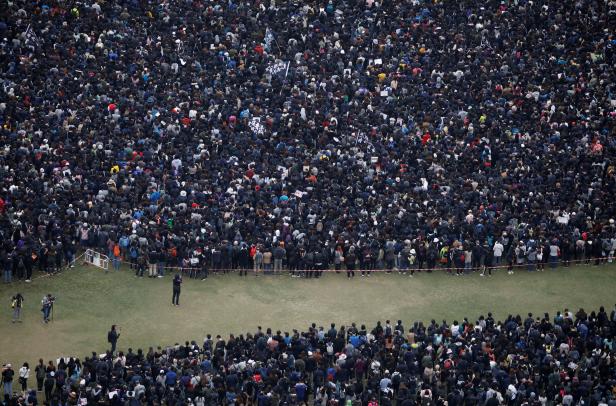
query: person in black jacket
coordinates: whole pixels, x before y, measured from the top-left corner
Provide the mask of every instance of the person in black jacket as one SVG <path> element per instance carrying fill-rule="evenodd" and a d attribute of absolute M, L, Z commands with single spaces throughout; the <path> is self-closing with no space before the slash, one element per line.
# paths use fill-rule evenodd
<path fill-rule="evenodd" d="M 307 250 L 305 255 L 304 256 L 304 267 L 306 271 L 306 278 L 312 278 L 313 274 L 312 269 L 313 271 L 314 261 L 314 255 L 312 251 L 308 250 Z"/>
<path fill-rule="evenodd" d="M 136 269 L 136 276 L 142 278 L 144 275 L 145 270 L 147 266 L 148 261 L 146 256 L 144 252 L 140 253 L 137 259 L 136 264 L 137 268 Z"/>
<path fill-rule="evenodd" d="M 112 325 L 107 338 L 108 341 L 111 345 L 111 353 L 114 354 L 116 349 L 117 342 L 119 338 L 120 334 L 117 330 L 115 323 L 114 325 Z"/>
<path fill-rule="evenodd" d="M 351 246 L 346 254 L 344 258 L 344 262 L 347 270 L 347 278 L 350 278 L 355 276 L 355 265 L 356 259 L 357 259 L 355 246 Z"/>
<path fill-rule="evenodd" d="M 172 304 L 175 306 L 179 306 L 179 299 L 181 291 L 182 277 L 180 273 L 179 272 L 174 276 L 173 283 L 173 289 Z"/>
<path fill-rule="evenodd" d="M 44 381 L 45 401 L 46 404 L 50 404 L 51 398 L 52 400 L 52 394 L 56 383 L 55 376 L 55 372 L 53 371 L 49 371 L 51 372 L 48 372 Z"/>
<path fill-rule="evenodd" d="M 315 274 L 315 278 L 319 278 L 321 276 L 323 268 L 324 261 L 323 254 L 318 250 L 316 248 L 313 254 Z"/>
<path fill-rule="evenodd" d="M 278 274 L 282 271 L 283 267 L 283 262 L 286 257 L 287 253 L 283 243 L 282 242 L 273 250 L 272 255 L 274 262 L 274 274 Z"/>
<path fill-rule="evenodd" d="M 12 261 L 11 252 L 8 250 L 2 250 L 0 253 L 0 258 L 1 264 L 3 271 L 3 282 L 8 284 L 12 282 L 13 271 L 12 268 Z"/>
<path fill-rule="evenodd" d="M 148 277 L 151 278 L 156 278 L 158 275 L 157 268 L 157 264 L 159 260 L 159 254 L 157 250 L 155 248 L 154 244 L 151 244 L 150 247 L 148 254 Z"/>
<path fill-rule="evenodd" d="M 248 248 L 245 244 L 242 244 L 239 251 L 238 256 L 239 275 L 242 276 L 247 276 L 247 272 L 250 266 L 250 256 Z"/>
<path fill-rule="evenodd" d="M 199 259 L 200 271 L 199 276 L 202 280 L 207 279 L 208 275 L 208 267 L 210 260 L 211 254 L 211 250 L 209 247 L 205 247 L 199 254 Z"/>

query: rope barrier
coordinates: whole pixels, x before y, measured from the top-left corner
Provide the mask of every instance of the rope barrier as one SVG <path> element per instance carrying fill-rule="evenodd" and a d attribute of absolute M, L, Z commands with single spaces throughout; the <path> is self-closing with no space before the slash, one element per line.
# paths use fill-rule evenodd
<path fill-rule="evenodd" d="M 387 269 L 356 269 L 352 270 L 344 269 L 298 269 L 292 270 L 284 268 L 275 272 L 286 273 L 292 272 L 297 273 L 317 272 L 322 273 L 343 273 L 347 272 L 370 273 L 388 273 L 399 272 L 404 273 L 428 271 L 447 271 L 451 273 L 458 271 L 466 272 L 471 271 L 471 272 L 501 269 L 511 269 L 524 268 L 528 269 L 529 263 L 481 267 L 473 267 L 469 269 L 462 267 L 453 267 L 448 268 L 437 262 L 435 268 L 413 268 L 403 269 L 399 268 Z M 561 266 L 565 265 L 583 263 L 601 265 L 612 264 L 612 257 L 591 257 L 583 259 L 574 259 L 567 261 L 558 260 L 557 265 Z M 243 271 L 260 274 L 269 273 L 275 274 L 273 268 L 268 269 L 260 268 L 256 273 L 253 267 L 248 268 L 206 268 L 207 273 L 230 273 L 239 271 Z M 204 268 L 194 267 L 165 266 L 163 269 L 171 272 L 176 271 L 187 272 L 194 271 L 201 272 Z M 85 257 L 85 252 L 75 257 L 71 263 L 63 267 L 64 271 Z M 551 262 L 535 262 L 531 264 L 537 272 L 537 265 L 550 266 Z M 45 273 L 31 279 L 40 279 L 50 277 L 57 273 Z M 131 265 L 131 261 L 127 261 L 123 260 L 116 260 L 123 264 Z"/>
<path fill-rule="evenodd" d="M 67 265 L 61 268 L 64 270 L 68 269 L 71 265 L 73 265 L 79 261 L 79 260 L 85 256 L 85 252 L 77 256 Z M 45 278 L 53 276 L 55 274 L 60 272 L 61 271 L 54 273 L 48 273 L 46 272 L 36 277 L 30 278 L 33 280 Z"/>
<path fill-rule="evenodd" d="M 292 270 L 287 268 L 277 270 L 277 272 L 294 272 L 298 273 L 313 272 L 358 272 L 362 273 L 383 272 L 410 272 L 433 271 L 441 271 L 441 270 L 454 272 L 457 270 L 465 271 L 466 270 L 474 271 L 521 268 L 536 267 L 540 265 L 550 267 L 553 263 L 549 261 L 534 262 L 530 264 L 527 262 L 520 264 L 507 264 L 495 266 L 488 266 L 472 267 L 468 269 L 463 266 L 459 267 L 454 266 L 448 267 L 439 262 L 436 263 L 434 268 L 396 268 L 388 269 L 384 268 L 374 269 L 356 269 L 350 270 L 346 269 L 296 269 Z M 588 263 L 600 261 L 600 264 L 611 263 L 612 259 L 609 257 L 590 257 L 592 258 L 564 261 L 559 258 L 556 264 L 560 266 L 587 262 Z M 162 268 L 166 271 L 177 271 L 186 272 L 195 271 L 199 272 L 204 270 L 204 268 L 192 266 L 185 267 L 179 266 L 166 266 Z M 222 272 L 226 273 L 240 271 L 249 271 L 254 272 L 254 267 L 245 268 L 205 268 L 207 272 Z M 118 261 L 122 264 L 126 264 L 134 266 L 136 264 L 125 260 L 115 260 L 110 257 L 110 262 Z M 273 267 L 266 270 L 263 266 L 256 272 L 274 272 Z M 146 268 L 147 271 L 149 263 Z"/>

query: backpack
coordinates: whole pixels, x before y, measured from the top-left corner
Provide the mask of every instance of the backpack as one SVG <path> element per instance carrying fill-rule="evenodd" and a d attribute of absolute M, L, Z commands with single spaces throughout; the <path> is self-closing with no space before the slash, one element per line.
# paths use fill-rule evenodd
<path fill-rule="evenodd" d="M 610 251 L 611 247 L 611 243 L 607 240 L 604 239 L 602 242 L 602 250 L 607 253 L 608 252 Z"/>
<path fill-rule="evenodd" d="M 121 237 L 119 241 L 119 245 L 124 248 L 127 248 L 129 244 L 129 239 L 127 237 L 123 236 L 124 237 Z"/>
<path fill-rule="evenodd" d="M 115 244 L 113 248 L 113 254 L 115 257 L 119 257 L 121 253 L 119 244 Z"/>
<path fill-rule="evenodd" d="M 109 343 L 113 342 L 112 341 L 112 331 L 110 331 L 108 332 L 108 336 L 107 338 Z"/>

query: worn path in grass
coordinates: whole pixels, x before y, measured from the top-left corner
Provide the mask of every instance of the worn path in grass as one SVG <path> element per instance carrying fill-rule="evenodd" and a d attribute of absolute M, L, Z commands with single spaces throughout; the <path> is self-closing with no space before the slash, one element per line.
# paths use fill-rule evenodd
<path fill-rule="evenodd" d="M 0 286 L 0 362 L 18 364 L 28 360 L 32 366 L 38 358 L 53 359 L 60 355 L 86 356 L 93 350 L 99 352 L 107 349 L 106 334 L 111 324 L 121 325 L 120 349 L 167 345 L 186 340 L 196 340 L 201 343 L 206 333 L 223 335 L 254 332 L 258 325 L 288 331 L 293 328 L 304 329 L 312 322 L 325 326 L 333 321 L 340 325 L 353 321 L 371 326 L 378 320 L 401 319 L 407 326 L 416 320 L 475 318 L 492 310 L 497 319 L 512 314 L 553 312 L 566 308 L 598 309 L 601 304 L 611 309 L 616 301 L 616 266 L 580 266 L 532 273 L 519 271 L 512 275 L 501 272 L 488 279 L 475 274 L 464 277 L 449 276 L 442 272 L 417 275 L 413 278 L 396 274 L 375 274 L 370 278 L 347 279 L 345 274 L 327 274 L 321 279 L 300 279 L 283 276 L 240 277 L 236 274 L 211 277 L 205 281 L 185 279 L 179 307 L 171 306 L 171 275 L 161 279 L 135 278 L 129 270 L 106 274 L 93 267 L 77 267 L 54 277 L 35 279 L 30 285 L 22 282 Z M 57 295 L 56 312 L 53 323 L 46 325 L 41 322 L 40 300 L 47 291 Z M 11 324 L 10 297 L 19 290 L 26 298 L 23 323 Z"/>

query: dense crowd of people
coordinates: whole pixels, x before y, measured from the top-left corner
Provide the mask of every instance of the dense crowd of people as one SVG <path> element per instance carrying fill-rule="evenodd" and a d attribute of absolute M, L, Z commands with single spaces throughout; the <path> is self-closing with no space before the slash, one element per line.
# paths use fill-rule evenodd
<path fill-rule="evenodd" d="M 612 0 L 432 0 L 327 0 L 323 2 L 238 0 L 131 0 L 80 2 L 61 0 L 10 0 L 0 7 L 0 259 L 4 283 L 31 278 L 33 271 L 52 272 L 73 264 L 76 254 L 90 247 L 108 255 L 116 269 L 126 260 L 138 275 L 163 276 L 167 268 L 189 269 L 192 276 L 238 269 L 315 276 L 328 269 L 348 272 L 436 270 L 439 266 L 461 275 L 474 269 L 489 274 L 492 266 L 532 271 L 559 264 L 612 262 L 616 243 L 616 125 L 616 3 Z M 321 329 L 283 334 L 267 331 L 149 351 L 106 354 L 37 365 L 34 375 L 49 404 L 251 404 L 316 404 L 474 405 L 615 404 L 614 313 L 598 312 L 509 318 L 497 324 L 490 315 L 475 322 L 415 324 L 407 331 L 401 324 Z M 3 390 L 12 394 L 14 377 L 21 383 L 22 397 L 4 400 L 10 404 L 37 404 L 36 392 L 28 391 L 29 364 L 16 371 L 8 364 L 2 370 Z M 14 321 L 19 321 L 20 298 L 14 305 Z"/>
<path fill-rule="evenodd" d="M 427 266 L 444 247 L 470 251 L 485 244 L 489 253 L 506 232 L 505 255 L 511 257 L 522 243 L 526 260 L 535 261 L 539 246 L 546 247 L 545 257 L 553 256 L 553 243 L 564 256 L 608 257 L 616 245 L 614 223 L 616 101 L 614 83 L 616 3 L 604 0 L 542 1 L 514 0 L 463 1 L 385 0 L 289 1 L 199 0 L 165 1 L 132 0 L 84 2 L 11 0 L 0 13 L 0 208 L 1 258 L 6 283 L 16 276 L 29 279 L 34 268 L 50 272 L 72 261 L 77 251 L 89 246 L 139 265 L 185 266 L 203 259 L 199 267 L 212 269 L 253 267 L 255 250 L 271 254 L 271 268 L 312 269 L 338 264 L 347 269 L 392 268 L 401 251 L 404 267 L 414 248 L 417 261 Z"/>
<path fill-rule="evenodd" d="M 83 358 L 60 358 L 57 362 L 40 360 L 34 371 L 24 362 L 17 375 L 9 363 L 2 371 L 6 404 L 36 404 L 37 392 L 28 380 L 31 375 L 41 396 L 49 405 L 107 404 L 112 405 L 244 405 L 267 406 L 290 405 L 398 405 L 488 405 L 565 405 L 616 406 L 616 305 L 612 310 L 586 311 L 580 308 L 575 314 L 567 309 L 554 315 L 508 316 L 504 321 L 496 321 L 490 313 L 475 320 L 416 322 L 406 328 L 402 321 L 378 323 L 371 329 L 363 325 L 337 326 L 333 322 L 328 329 L 313 323 L 307 330 L 284 332 L 258 327 L 257 332 L 223 337 L 207 335 L 202 343 L 193 341 L 173 346 L 92 354 Z M 18 376 L 22 391 L 11 401 L 13 379 Z M 114 348 L 118 337 L 117 333 L 109 339 Z"/>

